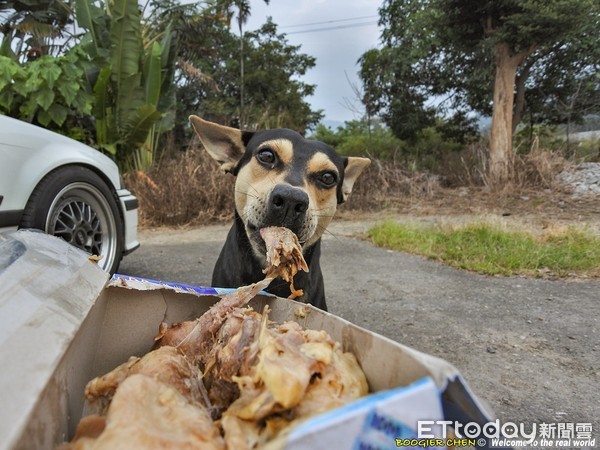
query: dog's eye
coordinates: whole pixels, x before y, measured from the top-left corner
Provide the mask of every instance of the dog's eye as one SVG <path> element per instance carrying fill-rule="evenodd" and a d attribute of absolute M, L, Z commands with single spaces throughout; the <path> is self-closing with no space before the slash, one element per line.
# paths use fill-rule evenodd
<path fill-rule="evenodd" d="M 256 156 L 259 161 L 260 162 L 267 165 L 274 165 L 276 161 L 276 156 L 274 152 L 272 150 L 268 149 L 264 149 L 260 151 L 259 151 Z"/>
<path fill-rule="evenodd" d="M 327 187 L 330 187 L 336 184 L 337 180 L 336 174 L 332 172 L 323 172 L 320 177 L 320 179 L 321 183 Z"/>

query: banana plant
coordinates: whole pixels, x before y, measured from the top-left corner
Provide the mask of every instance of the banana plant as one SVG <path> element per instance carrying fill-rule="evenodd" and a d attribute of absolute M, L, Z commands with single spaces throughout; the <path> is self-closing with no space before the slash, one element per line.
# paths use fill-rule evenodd
<path fill-rule="evenodd" d="M 155 36 L 144 44 L 141 17 L 137 0 L 108 0 L 103 8 L 88 0 L 76 0 L 76 15 L 79 26 L 87 31 L 82 41 L 89 55 L 86 72 L 94 98 L 93 114 L 96 120 L 96 140 L 99 147 L 114 156 L 124 170 L 147 170 L 153 162 L 159 135 L 171 127 L 174 101 L 173 75 L 175 68 L 175 36 L 170 27 L 160 36 Z"/>
<path fill-rule="evenodd" d="M 145 55 L 143 73 L 145 95 L 148 102 L 157 110 L 162 112 L 160 120 L 154 122 L 144 144 L 137 152 L 134 165 L 139 169 L 149 168 L 156 154 L 159 138 L 162 133 L 173 128 L 175 121 L 176 98 L 173 80 L 175 72 L 177 51 L 175 35 L 169 25 L 162 35 L 149 39 L 145 47 Z"/>

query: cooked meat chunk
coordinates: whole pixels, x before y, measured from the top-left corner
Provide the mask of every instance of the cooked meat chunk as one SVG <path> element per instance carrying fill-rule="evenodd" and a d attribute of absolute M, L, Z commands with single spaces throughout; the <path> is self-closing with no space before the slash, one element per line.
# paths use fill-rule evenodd
<path fill-rule="evenodd" d="M 226 448 L 218 428 L 203 408 L 193 405 L 173 387 L 143 374 L 134 374 L 126 378 L 119 386 L 107 411 L 105 429 L 96 437 L 81 437 L 64 447 L 67 450 L 126 450 L 135 449 L 139 450 L 178 449 L 222 450 Z"/>
<path fill-rule="evenodd" d="M 85 391 L 86 399 L 91 403 L 99 402 L 105 407 L 110 401 L 121 383 L 127 378 L 135 374 L 142 374 L 164 383 L 174 388 L 179 392 L 189 401 L 193 403 L 204 404 L 205 400 L 204 387 L 200 370 L 175 348 L 168 346 L 164 346 L 148 353 L 142 357 L 131 357 L 126 363 L 122 364 L 110 372 L 92 380 L 87 385 Z"/>
<path fill-rule="evenodd" d="M 266 253 L 267 267 L 262 271 L 269 277 L 275 278 L 278 276 L 290 283 L 291 298 L 299 297 L 303 294 L 303 290 L 295 290 L 293 283 L 293 277 L 301 270 L 308 272 L 308 267 L 302 253 L 302 249 L 296 235 L 289 229 L 282 227 L 267 227 L 260 230 L 261 236 L 265 242 L 267 251 Z"/>

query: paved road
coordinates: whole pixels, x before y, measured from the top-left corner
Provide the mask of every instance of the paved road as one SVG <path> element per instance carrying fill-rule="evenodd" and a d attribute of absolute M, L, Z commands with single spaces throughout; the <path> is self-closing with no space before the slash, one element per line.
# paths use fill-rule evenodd
<path fill-rule="evenodd" d="M 351 237 L 368 229 L 370 222 L 333 224 L 330 235 L 324 237 L 322 263 L 330 312 L 361 326 L 422 351 L 444 358 L 459 368 L 474 391 L 489 402 L 501 420 L 528 424 L 565 422 L 592 423 L 595 437 L 600 438 L 600 283 L 596 281 L 554 281 L 518 278 L 486 277 L 458 270 L 414 256 L 373 247 L 369 242 Z M 120 269 L 121 273 L 197 285 L 209 285 L 213 266 L 227 232 L 227 226 L 213 226 L 188 230 L 144 230 L 141 234 L 142 247 L 124 259 Z"/>

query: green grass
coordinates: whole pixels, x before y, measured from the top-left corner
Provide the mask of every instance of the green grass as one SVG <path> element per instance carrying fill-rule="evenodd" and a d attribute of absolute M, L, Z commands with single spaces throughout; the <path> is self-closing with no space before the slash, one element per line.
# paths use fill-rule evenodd
<path fill-rule="evenodd" d="M 369 237 L 375 245 L 392 249 L 420 255 L 444 262 L 455 267 L 491 275 L 519 275 L 540 276 L 550 273 L 556 276 L 576 275 L 581 276 L 600 276 L 600 239 L 579 228 L 569 227 L 541 236 L 534 236 L 526 232 L 506 231 L 488 224 L 476 223 L 457 227 L 404 225 L 390 220 L 369 229 Z"/>

